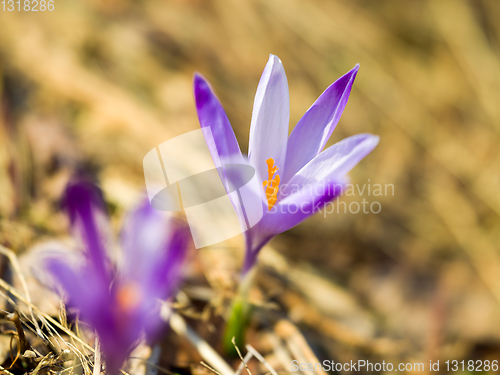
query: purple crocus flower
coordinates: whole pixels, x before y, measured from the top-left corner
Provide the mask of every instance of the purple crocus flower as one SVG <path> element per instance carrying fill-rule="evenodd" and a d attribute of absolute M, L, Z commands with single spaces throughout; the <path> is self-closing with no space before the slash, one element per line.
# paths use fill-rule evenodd
<path fill-rule="evenodd" d="M 359 69 L 358 65 L 328 87 L 303 116 L 289 136 L 289 99 L 287 79 L 280 59 L 271 54 L 260 80 L 254 102 L 250 131 L 248 157 L 243 156 L 225 111 L 206 80 L 197 73 L 194 78 L 194 91 L 198 117 L 202 128 L 209 127 L 215 141 L 216 149 L 210 149 L 213 158 L 219 157 L 222 163 L 247 163 L 253 167 L 263 188 L 252 197 L 252 205 L 265 213 L 257 224 L 245 232 L 246 250 L 243 275 L 251 269 L 261 248 L 276 235 L 293 227 L 322 208 L 325 204 L 341 194 L 347 181 L 346 175 L 354 166 L 374 149 L 379 141 L 379 137 L 371 134 L 359 134 L 345 139 L 322 151 L 336 126 L 347 103 L 353 82 Z"/>
<path fill-rule="evenodd" d="M 79 233 L 83 243 L 83 258 L 77 262 L 52 257 L 47 260 L 47 267 L 68 298 L 69 305 L 79 310 L 81 319 L 90 325 L 99 337 L 109 374 L 116 374 L 130 352 L 144 335 L 148 338 L 154 338 L 162 324 L 159 314 L 158 301 L 171 297 L 180 279 L 182 265 L 185 259 L 189 231 L 164 213 L 153 209 L 146 198 L 130 215 L 125 222 L 122 239 L 123 259 L 119 265 L 115 266 L 107 254 L 103 233 L 100 229 L 99 220 L 103 218 L 104 205 L 98 188 L 86 182 L 71 183 L 66 189 L 64 203 L 69 215 L 72 227 Z"/>

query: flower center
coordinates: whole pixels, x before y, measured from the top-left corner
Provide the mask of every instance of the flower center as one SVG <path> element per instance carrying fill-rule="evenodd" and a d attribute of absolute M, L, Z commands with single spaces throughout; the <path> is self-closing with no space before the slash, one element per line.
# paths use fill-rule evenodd
<path fill-rule="evenodd" d="M 121 286 L 117 292 L 117 303 L 121 311 L 132 311 L 140 305 L 141 301 L 141 295 L 139 287 L 133 282 L 128 282 L 126 285 Z"/>
<path fill-rule="evenodd" d="M 267 199 L 268 203 L 268 208 L 270 211 L 275 204 L 277 199 L 277 195 L 279 190 L 280 177 L 279 175 L 273 176 L 279 168 L 276 166 L 274 166 L 274 159 L 269 157 L 266 161 L 268 168 L 268 180 L 264 181 L 263 184 Z"/>

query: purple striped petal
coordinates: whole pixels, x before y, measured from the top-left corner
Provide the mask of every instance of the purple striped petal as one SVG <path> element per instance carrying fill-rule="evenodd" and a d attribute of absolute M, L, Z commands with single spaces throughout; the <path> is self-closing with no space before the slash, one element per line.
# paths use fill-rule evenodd
<path fill-rule="evenodd" d="M 306 185 L 312 185 L 326 179 L 337 179 L 342 177 L 346 174 L 377 146 L 380 137 L 369 134 L 359 134 L 342 140 L 321 153 L 308 163 L 292 177 L 286 185 L 283 185 L 280 191 L 281 196 L 288 196 L 293 191 L 301 188 Z"/>
<path fill-rule="evenodd" d="M 297 124 L 289 137 L 286 159 L 286 169 L 284 174 L 282 180 L 285 183 L 291 179 L 295 173 L 321 152 L 335 128 L 343 112 L 348 100 L 354 80 L 360 65 L 356 65 L 353 69 L 337 80 L 325 90 L 322 94 L 308 110 Z"/>
<path fill-rule="evenodd" d="M 287 146 L 289 123 L 289 96 L 287 80 L 283 66 L 280 59 L 277 56 L 271 55 L 261 77 L 257 90 L 254 102 L 250 131 L 249 148 L 249 159 L 251 164 L 256 170 L 260 181 L 268 180 L 266 159 L 274 158 L 275 163 L 280 169 L 279 175 L 284 171 Z"/>
<path fill-rule="evenodd" d="M 179 285 L 182 276 L 183 266 L 187 257 L 188 244 L 191 238 L 191 234 L 188 227 L 182 223 L 171 220 L 170 225 L 173 229 L 168 241 L 164 246 L 162 256 L 152 270 L 152 275 L 154 275 L 153 284 L 159 287 L 157 298 L 165 299 L 171 297 Z"/>
<path fill-rule="evenodd" d="M 170 234 L 170 229 L 168 225 L 168 213 L 153 209 L 147 199 L 143 199 L 140 203 L 126 218 L 122 230 L 121 237 L 123 249 L 123 263 L 120 267 L 120 275 L 124 278 L 136 280 L 140 280 L 145 277 L 148 278 L 151 270 L 154 266 Z"/>
<path fill-rule="evenodd" d="M 64 291 L 70 305 L 79 309 L 84 319 L 94 321 L 98 320 L 100 315 L 100 305 L 108 305 L 109 285 L 103 284 L 95 274 L 95 270 L 91 266 L 87 265 L 79 269 L 71 266 L 67 263 L 59 259 L 50 258 L 46 260 L 46 267 L 57 281 Z"/>
<path fill-rule="evenodd" d="M 163 322 L 160 318 L 158 301 L 170 298 L 177 288 L 181 280 L 183 268 L 191 235 L 188 227 L 168 213 L 156 210 L 151 207 L 146 197 L 128 217 L 124 226 L 122 237 L 125 254 L 124 263 L 120 273 L 118 289 L 128 291 L 131 286 L 140 297 L 140 302 L 130 318 L 134 325 L 143 329 L 149 339 L 153 339 L 158 336 L 159 330 Z M 134 332 L 138 335 L 141 332 Z"/>
<path fill-rule="evenodd" d="M 194 93 L 198 117 L 209 150 L 215 165 L 218 167 L 218 174 L 227 192 L 230 184 L 226 163 L 242 163 L 244 159 L 230 123 L 222 106 L 206 79 L 197 72 L 194 77 Z M 230 199 L 239 216 L 241 216 L 238 203 L 230 194 Z M 210 129 L 210 133 L 205 132 L 206 129 Z"/>
<path fill-rule="evenodd" d="M 304 188 L 278 202 L 269 213 L 263 219 L 262 224 L 266 232 L 275 235 L 290 229 L 298 224 L 322 208 L 325 204 L 341 194 L 348 179 L 344 176 L 337 176 L 339 177 L 320 181 L 310 186 L 310 188 Z"/>
<path fill-rule="evenodd" d="M 121 269 L 121 278 L 134 281 L 147 296 L 153 299 L 164 299 L 170 296 L 178 284 L 186 254 L 190 235 L 189 228 L 180 222 L 169 213 L 153 209 L 146 197 L 126 220 L 122 234 L 122 241 L 124 249 L 124 263 Z"/>
<path fill-rule="evenodd" d="M 216 149 L 214 148 L 211 140 L 206 142 L 214 160 L 220 159 L 223 160 L 229 159 L 235 161 L 239 160 L 242 156 L 240 148 L 230 123 L 222 106 L 206 79 L 197 72 L 194 77 L 194 92 L 197 112 L 201 128 L 209 127 L 213 136 Z"/>
<path fill-rule="evenodd" d="M 103 242 L 103 236 L 97 225 L 96 220 L 97 210 L 103 211 L 104 203 L 101 192 L 96 186 L 84 181 L 77 181 L 68 184 L 66 188 L 63 204 L 68 212 L 70 219 L 73 228 L 77 230 L 81 236 L 85 246 L 85 255 L 98 273 L 96 276 L 102 278 L 103 282 L 109 280 L 109 273 L 107 267 L 109 260 L 106 253 Z"/>

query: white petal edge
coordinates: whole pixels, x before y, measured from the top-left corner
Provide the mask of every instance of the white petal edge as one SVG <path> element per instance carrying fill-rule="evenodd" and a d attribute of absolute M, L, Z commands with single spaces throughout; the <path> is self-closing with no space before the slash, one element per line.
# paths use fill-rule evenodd
<path fill-rule="evenodd" d="M 271 55 L 262 75 L 257 90 L 254 102 L 250 131 L 249 150 L 249 159 L 251 164 L 256 170 L 260 181 L 268 180 L 266 159 L 273 158 L 277 167 L 283 172 L 288 138 L 289 118 L 290 114 L 288 85 L 286 75 L 281 61 L 277 56 Z"/>

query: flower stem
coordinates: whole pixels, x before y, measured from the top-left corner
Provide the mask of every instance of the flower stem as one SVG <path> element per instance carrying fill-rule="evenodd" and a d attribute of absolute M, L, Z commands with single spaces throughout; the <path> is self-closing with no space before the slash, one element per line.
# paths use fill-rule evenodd
<path fill-rule="evenodd" d="M 237 353 L 232 342 L 233 337 L 235 338 L 235 342 L 237 347 L 241 348 L 245 346 L 245 333 L 250 319 L 252 307 L 248 300 L 248 296 L 255 274 L 255 268 L 245 274 L 239 286 L 237 294 L 232 304 L 223 339 L 223 347 L 226 354 L 233 356 L 237 356 Z"/>

